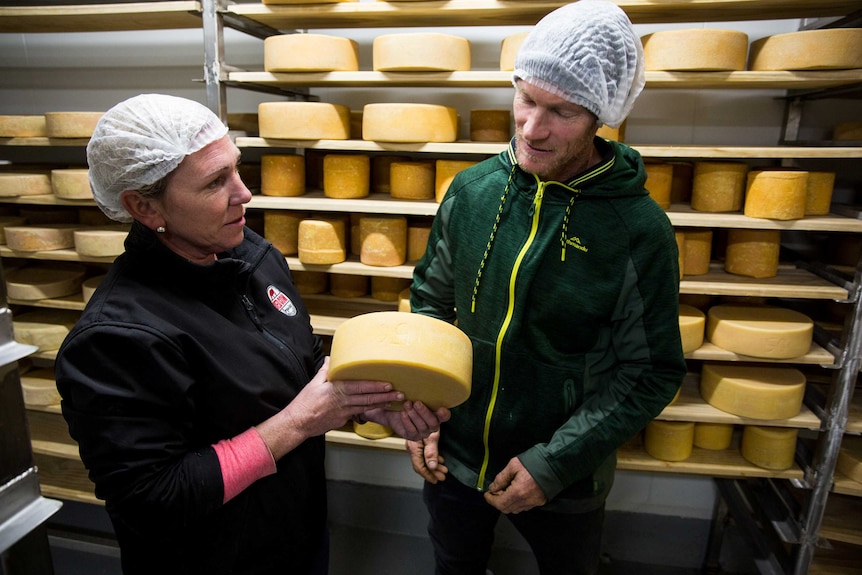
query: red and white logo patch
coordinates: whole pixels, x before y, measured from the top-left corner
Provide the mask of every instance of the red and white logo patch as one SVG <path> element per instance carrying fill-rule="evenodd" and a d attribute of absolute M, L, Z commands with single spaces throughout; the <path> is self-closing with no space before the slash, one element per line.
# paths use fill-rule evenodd
<path fill-rule="evenodd" d="M 267 286 L 267 295 L 270 301 L 278 311 L 287 316 L 294 316 L 297 314 L 297 310 L 295 306 L 288 296 L 272 285 Z"/>

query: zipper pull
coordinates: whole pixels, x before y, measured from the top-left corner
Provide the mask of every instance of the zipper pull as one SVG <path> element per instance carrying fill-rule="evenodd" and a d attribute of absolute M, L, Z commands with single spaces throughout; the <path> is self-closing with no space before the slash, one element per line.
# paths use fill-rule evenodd
<path fill-rule="evenodd" d="M 528 212 L 528 217 L 532 218 L 536 210 L 540 205 L 542 201 L 545 187 L 545 183 L 540 181 L 539 180 L 536 194 L 533 202 Z"/>

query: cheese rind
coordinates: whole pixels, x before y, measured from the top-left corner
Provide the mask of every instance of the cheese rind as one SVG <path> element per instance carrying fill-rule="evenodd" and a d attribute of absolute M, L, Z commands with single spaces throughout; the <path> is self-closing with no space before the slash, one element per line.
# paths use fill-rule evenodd
<path fill-rule="evenodd" d="M 512 34 L 506 37 L 501 41 L 500 58 L 500 71 L 513 71 L 515 59 L 519 50 L 529 33 L 529 31 Z"/>
<path fill-rule="evenodd" d="M 402 103 L 377 103 L 364 105 L 362 133 L 364 140 L 392 142 L 455 142 L 458 134 L 457 111 L 452 107 L 430 104 Z"/>
<path fill-rule="evenodd" d="M 61 398 L 56 386 L 56 380 L 53 368 L 42 368 L 40 369 L 31 370 L 21 374 L 20 380 L 25 406 L 30 407 L 36 407 L 59 406 Z"/>
<path fill-rule="evenodd" d="M 693 443 L 695 447 L 711 450 L 723 450 L 731 446 L 734 429 L 734 424 L 695 422 Z"/>
<path fill-rule="evenodd" d="M 110 228 L 98 229 L 83 229 L 75 230 L 73 234 L 75 251 L 81 256 L 92 257 L 105 257 L 118 256 L 125 251 L 125 241 L 128 235 L 128 226 L 115 226 Z"/>
<path fill-rule="evenodd" d="M 30 196 L 35 195 L 48 195 L 53 193 L 51 183 L 50 174 L 46 172 L 19 173 L 9 172 L 4 172 L 0 174 L 0 197 Z"/>
<path fill-rule="evenodd" d="M 81 286 L 84 304 L 85 303 L 89 302 L 99 285 L 105 278 L 105 274 L 94 276 L 84 280 Z"/>
<path fill-rule="evenodd" d="M 277 210 L 266 210 L 264 213 L 264 237 L 277 249 L 285 256 L 298 254 L 299 223 L 306 217 L 301 213 L 289 211 Z"/>
<path fill-rule="evenodd" d="M 691 456 L 692 450 L 695 424 L 691 422 L 652 420 L 646 427 L 644 431 L 644 449 L 652 457 L 665 461 L 682 461 Z"/>
<path fill-rule="evenodd" d="M 294 197 L 306 194 L 305 157 L 297 154 L 263 154 L 261 158 L 260 170 L 261 182 L 261 194 L 266 196 L 285 197 Z"/>
<path fill-rule="evenodd" d="M 394 432 L 392 428 L 378 423 L 369 421 L 370 422 L 361 423 L 354 421 L 353 426 L 354 432 L 358 435 L 365 438 L 374 440 L 386 438 L 392 436 Z"/>
<path fill-rule="evenodd" d="M 323 217 L 315 219 L 305 219 L 300 222 L 298 228 L 298 258 L 302 263 L 311 264 L 331 264 L 343 262 L 346 258 L 347 251 L 346 234 L 346 225 L 344 219 L 336 217 L 328 218 Z"/>
<path fill-rule="evenodd" d="M 410 286 L 410 279 L 404 278 L 380 276 L 371 276 L 371 292 L 372 298 L 382 301 L 389 302 L 394 302 L 398 301 L 401 293 Z"/>
<path fill-rule="evenodd" d="M 369 291 L 369 280 L 368 276 L 349 274 L 331 273 L 329 279 L 330 289 L 330 293 L 336 297 L 349 298 L 361 297 L 367 295 Z"/>
<path fill-rule="evenodd" d="M 49 138 L 87 138 L 91 137 L 99 120 L 100 120 L 104 112 L 45 112 L 46 128 L 46 133 Z"/>
<path fill-rule="evenodd" d="M 645 35 L 641 39 L 643 45 L 645 70 L 661 71 L 741 71 L 745 69 L 748 49 L 748 35 L 739 31 L 703 28 L 692 29 L 670 30 L 660 31 Z"/>
<path fill-rule="evenodd" d="M 375 71 L 395 72 L 400 71 L 469 71 L 471 66 L 470 42 L 465 38 L 449 34 L 420 32 L 418 33 L 396 33 L 377 36 L 372 42 L 372 66 Z"/>
<path fill-rule="evenodd" d="M 452 160 L 438 159 L 435 163 L 435 199 L 437 203 L 441 202 L 451 183 L 457 173 L 476 164 L 476 161 L 468 160 Z"/>
<path fill-rule="evenodd" d="M 325 293 L 328 288 L 329 276 L 328 272 L 299 270 L 293 270 L 292 274 L 294 285 L 301 295 L 305 295 Z"/>
<path fill-rule="evenodd" d="M 684 258 L 684 271 L 685 275 L 702 275 L 709 272 L 712 252 L 712 247 L 713 231 L 700 229 L 689 228 L 684 230 L 685 235 Z"/>
<path fill-rule="evenodd" d="M 435 198 L 435 164 L 430 161 L 396 161 L 390 165 L 390 196 L 397 199 L 421 200 Z"/>
<path fill-rule="evenodd" d="M 89 171 L 87 168 L 70 168 L 66 169 L 55 169 L 51 171 L 51 182 L 53 194 L 59 198 L 71 200 L 93 200 L 93 194 L 88 177 Z"/>
<path fill-rule="evenodd" d="M 826 215 L 830 213 L 831 205 L 831 201 L 833 193 L 836 174 L 835 172 L 816 171 L 809 171 L 808 174 L 806 199 L 805 204 L 804 215 L 808 216 L 819 215 Z"/>
<path fill-rule="evenodd" d="M 749 172 L 747 178 L 747 186 L 744 204 L 744 216 L 780 220 L 791 220 L 804 218 L 808 183 L 808 173 L 804 171 L 778 170 L 760 170 Z"/>
<path fill-rule="evenodd" d="M 470 395 L 472 375 L 472 342 L 462 331 L 449 323 L 423 315 L 393 311 L 365 313 L 343 322 L 334 332 L 330 356 L 329 377 L 331 381 L 344 380 L 373 380 L 390 382 L 395 390 L 403 392 L 407 400 L 424 402 L 429 408 L 453 407 L 465 401 Z"/>
<path fill-rule="evenodd" d="M 0 137 L 7 138 L 40 137 L 47 137 L 46 124 L 44 115 L 0 115 Z"/>
<path fill-rule="evenodd" d="M 401 265 L 406 261 L 407 247 L 407 217 L 398 215 L 365 215 L 360 218 L 360 262 L 366 265 L 388 267 Z"/>
<path fill-rule="evenodd" d="M 780 251 L 781 232 L 777 230 L 763 230 L 733 229 L 728 231 L 725 258 L 725 271 L 729 273 L 757 278 L 768 278 L 777 276 Z"/>
<path fill-rule="evenodd" d="M 749 57 L 748 68 L 753 71 L 847 69 L 862 68 L 862 28 L 834 28 L 830 29 L 808 30 L 771 35 L 751 42 Z"/>
<path fill-rule="evenodd" d="M 649 191 L 649 196 L 665 210 L 669 209 L 671 204 L 671 191 L 673 172 L 673 166 L 668 163 L 659 163 L 647 162 L 645 165 L 647 177 L 644 186 Z"/>
<path fill-rule="evenodd" d="M 260 136 L 266 138 L 308 140 L 347 140 L 350 135 L 350 108 L 344 105 L 320 102 L 287 101 L 289 102 L 266 102 L 259 104 L 258 109 Z"/>
<path fill-rule="evenodd" d="M 6 279 L 7 294 L 10 299 L 29 300 L 38 300 L 52 298 L 58 298 L 74 294 L 80 290 L 86 271 L 82 265 L 69 263 L 52 263 L 54 264 L 32 265 L 16 269 L 8 273 Z"/>
<path fill-rule="evenodd" d="M 20 314 L 13 318 L 13 328 L 16 342 L 35 346 L 41 351 L 49 351 L 58 349 L 80 317 L 80 313 L 71 310 L 43 309 L 38 309 Z"/>
<path fill-rule="evenodd" d="M 679 325 L 682 342 L 683 353 L 689 353 L 698 349 L 702 346 L 704 339 L 706 316 L 702 311 L 693 306 L 685 304 L 679 304 Z"/>
<path fill-rule="evenodd" d="M 325 196 L 337 199 L 355 199 L 367 197 L 370 192 L 370 157 L 362 154 L 326 154 L 323 160 L 323 191 Z"/>
<path fill-rule="evenodd" d="M 728 162 L 706 161 L 704 162 L 695 162 L 692 181 L 691 200 L 691 206 L 694 210 L 708 212 L 729 212 L 742 210 L 743 204 L 743 199 L 748 169 L 748 165 L 741 162 Z"/>
<path fill-rule="evenodd" d="M 264 70 L 270 72 L 314 72 L 337 71 L 359 71 L 359 56 L 358 43 L 352 39 L 328 35 L 303 33 L 304 34 L 285 34 L 270 36 L 264 39 Z"/>
<path fill-rule="evenodd" d="M 74 231 L 80 227 L 74 224 L 45 224 L 43 225 L 11 226 L 5 227 L 6 243 L 10 249 L 21 251 L 43 251 L 74 248 Z"/>
<path fill-rule="evenodd" d="M 794 368 L 758 366 L 730 365 L 706 362 L 702 365 L 700 384 L 700 394 L 709 404 L 718 409 L 737 416 L 764 420 L 787 419 L 796 416 L 800 411 L 805 390 L 806 379 L 803 373 Z"/>
<path fill-rule="evenodd" d="M 769 306 L 717 305 L 709 308 L 706 332 L 709 341 L 719 347 L 739 354 L 766 359 L 788 359 L 801 356 L 809 352 L 813 336 L 814 323 L 808 316 L 794 310 Z"/>
<path fill-rule="evenodd" d="M 741 445 L 741 454 L 749 462 L 759 467 L 772 470 L 784 470 L 790 468 L 793 464 L 798 433 L 798 428 L 780 428 L 750 425 L 745 425 L 743 431 Z"/>
<path fill-rule="evenodd" d="M 508 142 L 511 132 L 511 111 L 508 109 L 475 109 L 470 111 L 470 138 L 472 141 L 493 142 Z"/>

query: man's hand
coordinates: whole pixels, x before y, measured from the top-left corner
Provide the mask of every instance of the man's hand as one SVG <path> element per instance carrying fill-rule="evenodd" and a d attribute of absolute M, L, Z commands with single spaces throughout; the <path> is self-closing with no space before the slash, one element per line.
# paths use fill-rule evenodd
<path fill-rule="evenodd" d="M 522 464 L 519 459 L 516 457 L 511 459 L 505 468 L 497 475 L 484 496 L 488 503 L 503 513 L 519 513 L 545 504 L 547 499 L 543 492 L 532 476 Z"/>
<path fill-rule="evenodd" d="M 427 481 L 431 483 L 435 484 L 439 481 L 445 480 L 448 470 L 443 463 L 443 457 L 439 455 L 438 449 L 439 437 L 440 431 L 435 431 L 426 438 L 418 441 L 407 441 L 406 446 L 411 458 L 411 462 L 415 471 Z"/>
<path fill-rule="evenodd" d="M 401 411 L 390 411 L 383 409 L 370 410 L 361 415 L 367 420 L 391 427 L 395 434 L 408 440 L 419 441 L 429 436 L 432 432 L 439 431 L 441 423 L 448 421 L 451 415 L 449 409 L 442 407 L 434 411 L 420 402 L 403 401 Z"/>

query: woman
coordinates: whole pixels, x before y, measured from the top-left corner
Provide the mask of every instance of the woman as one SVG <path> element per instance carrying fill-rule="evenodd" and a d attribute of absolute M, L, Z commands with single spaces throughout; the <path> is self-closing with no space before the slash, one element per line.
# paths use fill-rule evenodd
<path fill-rule="evenodd" d="M 326 498 L 323 433 L 345 424 L 352 417 L 384 423 L 409 440 L 426 437 L 450 416 L 446 409 L 433 412 L 423 405 L 407 403 L 403 412 L 386 411 L 385 406 L 404 397 L 382 381 L 328 382 L 328 364 L 282 255 L 260 236 L 245 227 L 244 206 L 252 197 L 236 172 L 240 155 L 221 121 L 203 105 L 185 99 L 151 94 L 134 97 L 113 107 L 101 119 L 87 148 L 91 184 L 97 204 L 111 219 L 132 223 L 124 254 L 116 260 L 59 351 L 55 367 L 65 420 L 115 527 L 124 573 L 325 573 L 327 564 Z"/>

